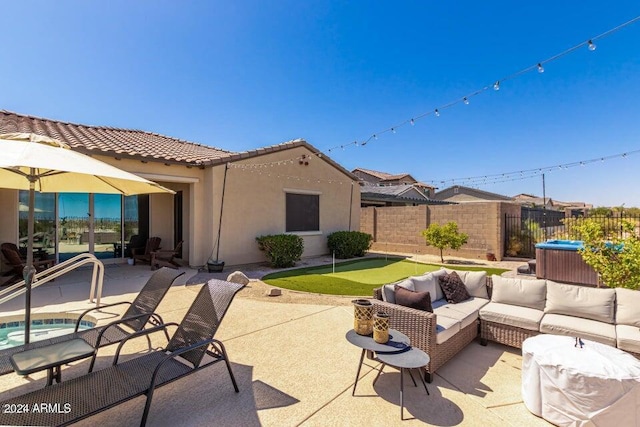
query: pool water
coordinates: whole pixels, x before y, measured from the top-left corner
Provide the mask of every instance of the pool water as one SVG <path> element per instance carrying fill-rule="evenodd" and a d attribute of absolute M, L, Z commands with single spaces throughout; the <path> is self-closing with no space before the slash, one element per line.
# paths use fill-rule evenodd
<path fill-rule="evenodd" d="M 64 313 L 50 313 L 48 314 L 39 314 L 37 319 L 31 319 L 30 342 L 34 342 L 72 333 L 74 331 L 77 315 L 75 316 Z M 24 321 L 13 321 L 8 318 L 0 318 L 0 349 L 4 349 L 24 344 Z M 96 323 L 96 319 L 87 317 L 87 320 L 81 321 L 79 329 L 84 330 L 94 327 Z"/>

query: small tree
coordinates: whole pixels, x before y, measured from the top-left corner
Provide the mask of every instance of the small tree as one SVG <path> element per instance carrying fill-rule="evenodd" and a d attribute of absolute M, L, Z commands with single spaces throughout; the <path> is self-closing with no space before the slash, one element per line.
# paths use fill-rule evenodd
<path fill-rule="evenodd" d="M 468 235 L 458 231 L 458 227 L 456 222 L 452 221 L 442 226 L 436 223 L 432 223 L 428 228 L 422 231 L 422 235 L 425 239 L 428 246 L 433 246 L 440 249 L 441 262 L 444 263 L 443 254 L 443 250 L 446 248 L 450 248 L 457 251 L 462 246 L 467 243 Z"/>
<path fill-rule="evenodd" d="M 584 261 L 598 273 L 603 283 L 610 287 L 622 287 L 637 290 L 640 286 L 640 241 L 635 223 L 627 220 L 622 220 L 623 237 L 607 236 L 605 228 L 601 222 L 588 219 L 581 223 L 573 226 L 580 235 L 585 247 L 579 250 Z"/>

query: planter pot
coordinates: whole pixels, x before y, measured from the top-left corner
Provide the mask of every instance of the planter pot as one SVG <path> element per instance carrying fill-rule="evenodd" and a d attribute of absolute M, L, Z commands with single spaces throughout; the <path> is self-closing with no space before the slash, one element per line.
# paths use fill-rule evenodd
<path fill-rule="evenodd" d="M 135 265 L 135 260 L 132 258 L 128 258 L 127 261 L 128 265 Z"/>
<path fill-rule="evenodd" d="M 215 272 L 222 272 L 224 267 L 225 263 L 224 261 L 208 261 L 207 264 L 208 272 L 212 273 Z"/>

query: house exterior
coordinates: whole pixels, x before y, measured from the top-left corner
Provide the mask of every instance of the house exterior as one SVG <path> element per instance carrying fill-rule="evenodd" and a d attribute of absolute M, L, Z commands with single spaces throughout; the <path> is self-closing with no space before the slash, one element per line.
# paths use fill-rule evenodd
<path fill-rule="evenodd" d="M 529 194 L 522 193 L 512 197 L 516 202 L 529 207 L 544 207 L 547 209 L 571 212 L 576 211 L 584 213 L 594 206 L 590 204 L 578 201 L 561 201 L 552 199 L 548 197 L 544 198 Z"/>
<path fill-rule="evenodd" d="M 513 201 L 513 198 L 499 194 L 468 187 L 457 185 L 455 185 L 434 193 L 434 199 L 442 201 L 446 201 L 460 203 L 478 202 L 499 201 Z"/>
<path fill-rule="evenodd" d="M 411 185 L 416 189 L 424 194 L 428 198 L 432 198 L 436 188 L 426 183 L 419 182 L 408 173 L 393 174 L 361 168 L 357 168 L 352 171 L 352 173 L 359 178 L 364 185 L 369 184 L 379 186 L 392 186 Z"/>
<path fill-rule="evenodd" d="M 0 134 L 15 132 L 36 133 L 61 140 L 76 150 L 119 168 L 151 180 L 173 190 L 176 194 L 158 194 L 124 197 L 117 195 L 83 194 L 36 194 L 36 234 L 44 236 L 39 243 L 46 251 L 60 259 L 79 252 L 93 252 L 106 262 L 123 262 L 126 256 L 119 248 L 134 235 L 159 236 L 163 249 L 170 249 L 183 239 L 182 258 L 192 266 L 203 266 L 211 256 L 232 265 L 265 261 L 264 254 L 259 251 L 255 237 L 268 234 L 293 233 L 303 237 L 306 257 L 328 253 L 326 238 L 329 233 L 341 230 L 359 230 L 360 190 L 357 177 L 326 156 L 317 157 L 318 149 L 300 139 L 245 152 L 233 152 L 145 131 L 76 124 L 36 117 L 0 110 Z M 23 243 L 26 232 L 24 192 L 0 188 L 0 242 Z"/>
<path fill-rule="evenodd" d="M 446 202 L 441 202 L 430 199 L 418 188 L 413 185 L 391 185 L 381 186 L 366 184 L 361 185 L 361 207 L 376 206 L 412 206 L 424 204 L 440 204 Z"/>

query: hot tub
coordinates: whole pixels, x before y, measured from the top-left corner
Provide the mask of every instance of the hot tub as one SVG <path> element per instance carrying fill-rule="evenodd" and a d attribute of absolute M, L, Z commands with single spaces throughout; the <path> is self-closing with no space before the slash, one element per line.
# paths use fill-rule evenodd
<path fill-rule="evenodd" d="M 550 240 L 546 242 L 536 244 L 536 277 L 546 279 L 562 282 L 580 284 L 594 286 L 598 286 L 598 276 L 594 269 L 585 263 L 577 249 L 584 248 L 583 241 L 563 240 Z"/>

